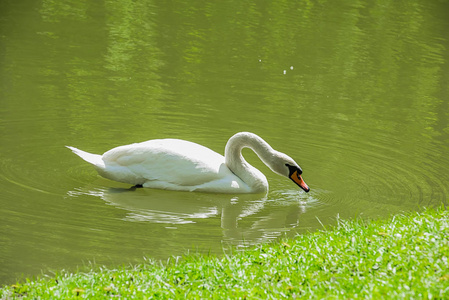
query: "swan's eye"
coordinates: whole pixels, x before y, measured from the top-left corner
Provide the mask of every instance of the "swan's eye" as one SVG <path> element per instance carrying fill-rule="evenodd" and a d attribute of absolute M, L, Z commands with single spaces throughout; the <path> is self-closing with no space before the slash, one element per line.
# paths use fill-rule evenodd
<path fill-rule="evenodd" d="M 300 175 L 302 174 L 302 169 L 298 167 L 290 165 L 291 164 L 286 163 L 285 165 L 288 167 L 290 174 L 290 175 L 294 173 L 296 170 L 297 172 L 297 174 Z"/>

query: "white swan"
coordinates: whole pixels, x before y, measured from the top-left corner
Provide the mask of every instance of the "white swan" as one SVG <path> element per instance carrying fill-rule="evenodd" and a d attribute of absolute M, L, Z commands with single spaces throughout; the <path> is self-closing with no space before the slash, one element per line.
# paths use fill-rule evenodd
<path fill-rule="evenodd" d="M 231 137 L 225 146 L 225 157 L 201 145 L 188 141 L 176 139 L 159 139 L 117 147 L 110 150 L 101 155 L 93 154 L 68 146 L 72 151 L 86 161 L 94 166 L 100 175 L 106 178 L 142 187 L 184 191 L 214 192 L 219 193 L 266 193 L 268 189 L 268 183 L 266 177 L 258 170 L 245 161 L 241 152 L 246 147 L 252 149 L 259 157 L 273 172 L 289 178 L 307 193 L 310 189 L 301 177 L 302 171 L 298 164 L 291 158 L 285 154 L 274 150 L 270 145 L 257 135 L 247 132 L 240 132 Z"/>

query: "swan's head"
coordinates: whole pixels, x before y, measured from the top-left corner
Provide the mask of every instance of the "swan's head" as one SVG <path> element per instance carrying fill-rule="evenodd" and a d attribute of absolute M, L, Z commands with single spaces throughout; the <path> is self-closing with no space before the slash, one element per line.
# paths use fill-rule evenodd
<path fill-rule="evenodd" d="M 307 184 L 303 180 L 301 175 L 302 171 L 301 167 L 291 158 L 285 154 L 278 152 L 274 156 L 273 162 L 270 167 L 274 172 L 278 174 L 289 178 L 302 189 L 306 192 L 311 191 Z"/>

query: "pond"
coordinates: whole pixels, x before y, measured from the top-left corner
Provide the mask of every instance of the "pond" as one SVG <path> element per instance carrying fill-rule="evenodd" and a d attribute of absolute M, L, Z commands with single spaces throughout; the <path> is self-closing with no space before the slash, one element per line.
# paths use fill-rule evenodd
<path fill-rule="evenodd" d="M 316 230 L 335 223 L 338 218 L 382 218 L 392 214 L 448 204 L 449 194 L 449 1 L 263 1 L 259 3 L 248 1 L 207 2 L 199 1 L 102 1 L 8 1 L 0 3 L 0 118 L 1 137 L 0 160 L 0 284 L 10 284 L 25 276 L 34 276 L 60 269 L 72 270 L 91 263 L 110 266 L 143 262 L 146 258 L 163 259 L 192 252 L 217 254 Z M 230 195 L 180 192 L 147 189 L 127 190 L 131 186 L 100 178 L 92 167 L 71 153 L 67 145 L 100 154 L 116 146 L 158 138 L 177 138 L 199 143 L 221 154 L 229 137 L 240 131 L 255 132 L 273 147 L 293 157 L 301 166 L 311 191 L 306 194 L 290 181 L 272 172 L 249 150 L 244 151 L 245 158 L 267 176 L 271 188 L 266 195 Z"/>

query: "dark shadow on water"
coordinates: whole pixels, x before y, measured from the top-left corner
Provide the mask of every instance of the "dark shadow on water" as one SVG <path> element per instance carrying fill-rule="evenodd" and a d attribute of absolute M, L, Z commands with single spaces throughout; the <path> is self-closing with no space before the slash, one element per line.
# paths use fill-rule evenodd
<path fill-rule="evenodd" d="M 138 186 L 133 186 L 129 188 L 110 188 L 107 190 L 111 193 L 119 193 L 134 192 L 139 189 L 144 187 Z"/>

